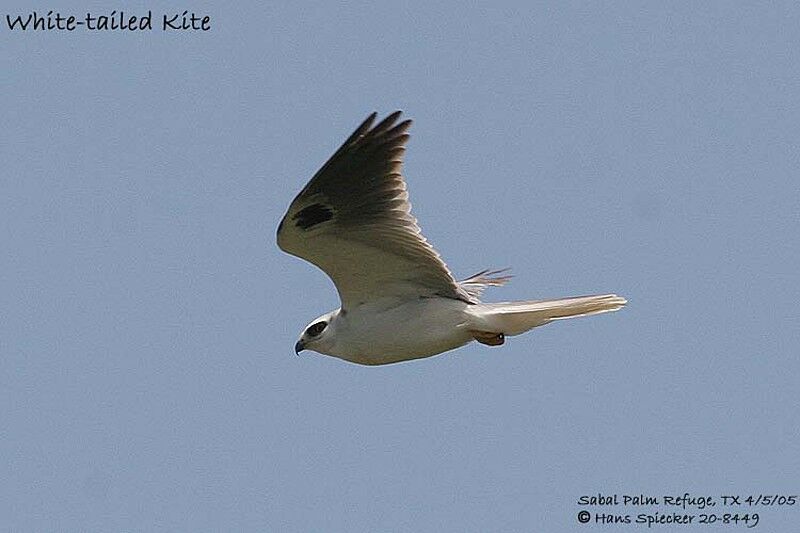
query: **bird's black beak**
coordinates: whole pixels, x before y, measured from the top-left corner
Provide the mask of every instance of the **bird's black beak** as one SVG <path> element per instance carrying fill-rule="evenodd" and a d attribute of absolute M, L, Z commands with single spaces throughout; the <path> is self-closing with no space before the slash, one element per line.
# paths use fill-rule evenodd
<path fill-rule="evenodd" d="M 296 355 L 300 355 L 298 354 L 305 349 L 305 345 L 301 340 L 296 343 L 294 348 Z"/>

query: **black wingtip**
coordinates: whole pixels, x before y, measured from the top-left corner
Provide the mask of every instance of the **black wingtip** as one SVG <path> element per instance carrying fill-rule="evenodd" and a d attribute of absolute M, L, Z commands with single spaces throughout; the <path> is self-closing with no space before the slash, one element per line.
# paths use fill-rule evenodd
<path fill-rule="evenodd" d="M 374 110 L 362 123 L 359 127 L 358 130 L 365 132 L 371 128 L 375 121 L 378 115 Z"/>
<path fill-rule="evenodd" d="M 375 128 L 385 125 L 390 125 L 396 122 L 402 115 L 403 111 L 398 109 L 394 111 L 389 114 L 378 123 Z M 368 116 L 363 122 L 362 124 L 366 124 L 368 123 L 371 125 L 378 117 L 378 112 L 374 111 L 368 115 Z M 410 119 L 406 119 L 406 121 L 410 121 Z"/>

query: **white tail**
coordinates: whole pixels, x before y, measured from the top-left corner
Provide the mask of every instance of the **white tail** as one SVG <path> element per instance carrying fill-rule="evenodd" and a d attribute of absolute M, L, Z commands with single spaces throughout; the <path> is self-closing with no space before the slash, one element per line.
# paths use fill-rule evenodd
<path fill-rule="evenodd" d="M 482 303 L 471 306 L 471 320 L 467 325 L 470 329 L 487 332 L 502 333 L 507 336 L 518 335 L 538 326 L 546 324 L 552 321 L 567 318 L 586 316 L 618 310 L 627 303 L 626 299 L 613 294 L 585 296 L 549 300 L 492 303 Z"/>

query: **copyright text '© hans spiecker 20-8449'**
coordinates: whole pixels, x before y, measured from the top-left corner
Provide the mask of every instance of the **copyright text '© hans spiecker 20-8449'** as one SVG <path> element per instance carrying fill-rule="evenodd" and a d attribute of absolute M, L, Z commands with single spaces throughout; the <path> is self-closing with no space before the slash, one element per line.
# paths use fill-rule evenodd
<path fill-rule="evenodd" d="M 153 13 L 149 10 L 144 14 L 133 14 L 123 11 L 113 11 L 101 14 L 88 12 L 80 15 L 68 14 L 50 10 L 46 12 L 33 11 L 22 14 L 5 14 L 5 29 L 16 32 L 39 31 L 61 31 L 70 32 L 78 30 L 95 31 L 153 31 Z M 211 16 L 185 10 L 181 12 L 164 13 L 155 21 L 162 31 L 198 31 L 205 32 L 211 29 Z"/>
<path fill-rule="evenodd" d="M 800 501 L 797 494 L 755 494 L 695 495 L 687 492 L 682 494 L 669 495 L 600 493 L 580 496 L 576 502 L 581 508 L 576 516 L 579 524 L 593 524 L 642 525 L 648 528 L 661 526 L 717 524 L 723 526 L 752 528 L 759 526 L 763 515 L 781 512 L 797 512 Z"/>

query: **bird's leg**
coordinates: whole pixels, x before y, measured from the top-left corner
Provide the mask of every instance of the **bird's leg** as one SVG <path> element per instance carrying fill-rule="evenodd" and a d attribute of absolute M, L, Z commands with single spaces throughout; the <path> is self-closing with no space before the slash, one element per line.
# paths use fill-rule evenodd
<path fill-rule="evenodd" d="M 474 339 L 483 344 L 491 346 L 498 346 L 504 344 L 505 337 L 503 333 L 490 332 L 470 330 L 470 334 L 472 335 Z"/>

